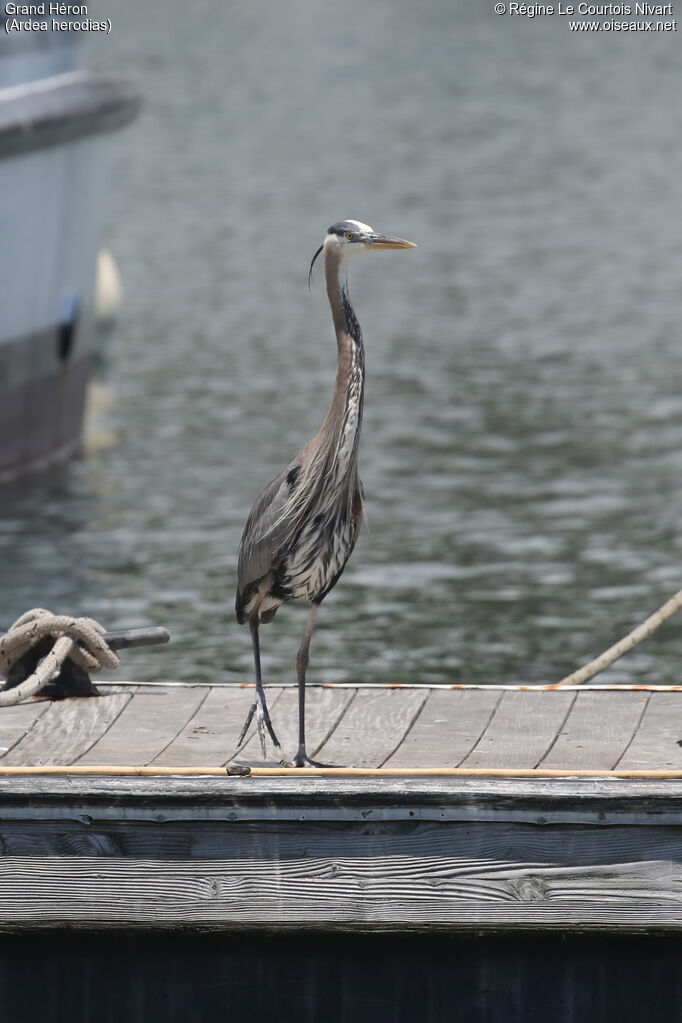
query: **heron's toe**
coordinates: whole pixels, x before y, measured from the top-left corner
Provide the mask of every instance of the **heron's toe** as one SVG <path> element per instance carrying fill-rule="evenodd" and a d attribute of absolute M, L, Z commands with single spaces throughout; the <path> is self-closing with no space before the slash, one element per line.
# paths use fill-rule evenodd
<path fill-rule="evenodd" d="M 264 720 L 261 714 L 257 713 L 257 728 L 263 759 L 265 759 L 267 755 L 266 742 L 266 732 Z"/>
<path fill-rule="evenodd" d="M 240 747 L 244 741 L 247 732 L 257 708 L 256 702 L 254 702 L 250 708 L 241 731 L 238 741 L 238 747 Z"/>
<path fill-rule="evenodd" d="M 316 761 L 310 758 L 304 750 L 303 751 L 299 750 L 294 757 L 293 762 L 290 766 L 298 767 L 321 768 L 328 768 L 337 766 Z"/>
<path fill-rule="evenodd" d="M 265 759 L 267 755 L 266 745 L 267 735 L 269 734 L 271 740 L 277 757 L 281 758 L 282 754 L 280 745 L 272 725 L 266 705 L 259 698 L 256 704 L 256 719 L 257 727 L 263 758 Z"/>

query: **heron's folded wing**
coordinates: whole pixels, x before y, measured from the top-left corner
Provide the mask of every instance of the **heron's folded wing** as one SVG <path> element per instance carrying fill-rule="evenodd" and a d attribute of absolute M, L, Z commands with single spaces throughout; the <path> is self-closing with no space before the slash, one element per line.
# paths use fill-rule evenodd
<path fill-rule="evenodd" d="M 270 482 L 256 501 L 247 520 L 238 553 L 238 588 L 241 592 L 245 587 L 263 578 L 275 565 L 282 549 L 292 535 L 295 525 L 289 512 L 291 487 L 289 482 L 293 466 L 289 466 Z"/>

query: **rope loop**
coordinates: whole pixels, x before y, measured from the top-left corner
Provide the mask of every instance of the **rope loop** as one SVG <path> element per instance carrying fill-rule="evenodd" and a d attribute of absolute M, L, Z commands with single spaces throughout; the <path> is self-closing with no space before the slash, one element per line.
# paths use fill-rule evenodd
<path fill-rule="evenodd" d="M 34 695 L 58 673 L 67 658 L 87 672 L 94 672 L 104 668 L 117 668 L 120 660 L 103 639 L 104 628 L 95 620 L 87 617 L 74 617 L 66 615 L 56 615 L 42 608 L 35 608 L 23 614 L 0 640 L 0 674 L 8 678 L 18 661 L 32 649 L 47 638 L 52 637 L 55 642 L 33 673 L 14 688 L 0 693 L 0 706 L 13 705 Z"/>

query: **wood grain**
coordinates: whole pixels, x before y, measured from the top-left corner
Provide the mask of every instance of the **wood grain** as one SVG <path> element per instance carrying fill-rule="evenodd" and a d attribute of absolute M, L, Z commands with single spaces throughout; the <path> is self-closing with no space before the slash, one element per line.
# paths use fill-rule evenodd
<path fill-rule="evenodd" d="M 682 693 L 666 693 L 656 692 L 650 693 L 645 711 L 638 729 L 630 745 L 623 755 L 617 766 L 624 768 L 637 768 L 641 766 L 678 768 L 682 767 Z"/>
<path fill-rule="evenodd" d="M 417 689 L 391 690 L 359 689 L 355 698 L 330 737 L 319 750 L 317 755 L 322 762 L 347 766 L 366 767 L 380 767 L 394 752 L 401 743 L 427 698 L 429 692 Z"/>
<path fill-rule="evenodd" d="M 374 859 L 394 860 L 394 877 L 422 861 L 426 872 L 433 860 L 453 861 L 461 871 L 487 865 L 487 869 L 510 863 L 531 863 L 556 868 L 597 867 L 609 863 L 616 874 L 638 862 L 665 864 L 664 875 L 682 866 L 679 826 L 667 825 L 635 828 L 623 822 L 604 827 L 556 821 L 551 828 L 528 821 L 434 820 L 411 819 L 387 820 L 378 813 L 351 820 L 313 819 L 309 808 L 304 821 L 264 816 L 262 820 L 218 819 L 167 817 L 160 809 L 155 819 L 110 817 L 102 819 L 81 814 L 67 819 L 10 818 L 0 821 L 0 847 L 5 855 L 44 857 L 77 854 L 138 860 L 181 860 L 286 861 L 313 858 L 335 862 L 340 858 L 367 864 L 368 872 Z"/>
<path fill-rule="evenodd" d="M 0 760 L 18 743 L 22 741 L 41 716 L 49 710 L 50 702 L 46 700 L 37 700 L 0 709 Z"/>
<path fill-rule="evenodd" d="M 619 691 L 519 691 L 365 688 L 331 688 L 309 685 L 306 698 L 309 753 L 324 762 L 348 766 L 404 768 L 462 766 L 469 768 L 573 768 L 682 769 L 682 693 Z M 161 766 L 219 765 L 232 759 L 258 766 L 263 762 L 253 723 L 243 749 L 236 751 L 236 740 L 253 697 L 253 689 L 229 686 L 110 688 L 99 698 L 25 704 L 0 710 L 0 746 L 13 747 L 0 758 L 7 765 L 68 763 L 130 765 L 154 762 Z M 297 743 L 297 692 L 295 687 L 268 687 L 268 703 L 286 755 L 292 755 Z"/>
<path fill-rule="evenodd" d="M 453 691 L 431 690 L 426 702 L 412 727 L 396 751 L 385 763 L 385 767 L 428 767 L 455 766 L 463 760 L 477 742 L 485 729 L 502 694 L 498 691 Z"/>
<path fill-rule="evenodd" d="M 591 691 L 579 693 L 566 721 L 554 744 L 540 763 L 541 768 L 595 768 L 611 769 L 619 760 L 632 738 L 646 703 L 646 694 L 626 691 L 620 693 Z"/>
<path fill-rule="evenodd" d="M 461 767 L 535 767 L 543 758 L 554 741 L 576 696 L 575 692 L 542 692 L 506 691 L 503 695 L 495 714 L 474 749 L 462 762 Z"/>
<path fill-rule="evenodd" d="M 206 698 L 176 737 L 153 761 L 155 765 L 164 766 L 222 765 L 233 757 L 237 748 L 237 741 L 253 699 L 253 690 L 224 686 L 212 686 Z M 252 725 L 247 736 L 252 735 L 254 730 Z"/>
<path fill-rule="evenodd" d="M 193 777 L 136 778 L 94 777 L 0 777 L 0 809 L 6 818 L 69 819 L 85 812 L 89 819 L 118 819 L 122 800 L 126 807 L 126 817 L 169 820 L 179 814 L 185 820 L 322 820 L 362 821 L 411 820 L 500 820 L 541 825 L 575 823 L 603 828 L 621 823 L 634 827 L 682 826 L 682 781 L 624 781 L 609 779 L 557 779 L 547 780 L 417 777 L 407 775 L 396 778 L 333 778 L 289 777 L 285 778 Z"/>
<path fill-rule="evenodd" d="M 97 743 L 88 750 L 77 762 L 84 764 L 148 764 L 166 748 L 184 727 L 207 695 L 209 688 L 148 688 L 140 687 L 126 705 L 120 715 Z"/>
<path fill-rule="evenodd" d="M 490 863 L 441 857 L 396 862 L 395 857 L 356 860 L 339 855 L 331 859 L 309 858 L 277 861 L 277 870 L 271 860 L 146 861 L 84 856 L 61 856 L 58 868 L 39 857 L 4 856 L 0 860 L 0 930 L 20 926 L 98 926 L 322 928 L 326 930 L 386 927 L 398 930 L 443 927 L 454 930 L 509 927 L 549 930 L 570 927 L 623 930 L 657 927 L 668 930 L 682 930 L 682 870 L 678 865 L 662 873 L 660 863 L 632 863 L 615 872 L 610 864 L 569 868 L 505 860 Z"/>
<path fill-rule="evenodd" d="M 46 927 L 233 929 L 408 930 L 489 931 L 524 928 L 541 932 L 575 927 L 613 932 L 652 929 L 682 932 L 682 782 L 645 784 L 599 781 L 505 782 L 432 779 L 224 779 L 0 779 L 0 930 L 13 931 Z"/>
<path fill-rule="evenodd" d="M 2 762 L 8 765 L 20 765 L 71 764 L 80 758 L 108 730 L 131 700 L 133 695 L 129 689 L 118 692 L 109 690 L 106 695 L 98 697 L 80 698 L 52 702 L 46 712 L 40 716 L 26 736 L 10 750 Z"/>
<path fill-rule="evenodd" d="M 310 687 L 306 692 L 306 740 L 309 753 L 313 757 L 335 729 L 355 696 L 355 689 L 331 689 L 320 687 Z M 273 708 L 271 716 L 274 728 L 282 745 L 284 756 L 292 758 L 298 746 L 298 687 L 288 687 L 282 689 L 276 704 Z M 241 764 L 262 764 L 262 759 L 259 746 L 253 741 L 235 757 L 235 762 Z"/>

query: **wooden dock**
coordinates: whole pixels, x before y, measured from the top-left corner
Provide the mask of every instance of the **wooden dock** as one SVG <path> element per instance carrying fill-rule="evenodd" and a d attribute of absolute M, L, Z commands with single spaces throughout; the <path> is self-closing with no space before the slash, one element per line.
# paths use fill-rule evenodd
<path fill-rule="evenodd" d="M 308 685 L 306 702 L 308 747 L 319 761 L 360 768 L 392 768 L 409 771 L 420 768 L 507 769 L 541 769 L 613 771 L 659 770 L 682 771 L 682 687 L 631 687 L 591 685 L 562 690 L 533 686 Z M 34 765 L 151 765 L 164 768 L 264 764 L 253 726 L 240 749 L 235 744 L 253 697 L 253 686 L 104 683 L 98 699 L 40 700 L 0 709 L 0 768 Z M 267 687 L 269 708 L 286 753 L 296 750 L 297 690 L 293 685 Z"/>
<path fill-rule="evenodd" d="M 601 932 L 682 931 L 682 692 L 594 687 L 571 691 L 530 689 L 355 686 L 309 686 L 309 748 L 319 760 L 368 769 L 399 769 L 399 776 L 305 777 L 185 776 L 160 772 L 262 764 L 253 731 L 239 751 L 235 743 L 252 697 L 252 689 L 228 686 L 111 684 L 100 698 L 34 702 L 0 710 L 0 932 L 54 927 L 255 930 L 501 932 L 522 929 L 535 933 L 576 928 Z M 269 687 L 270 710 L 285 751 L 295 749 L 296 697 L 294 687 Z M 558 771 L 558 777 L 419 776 L 413 770 L 458 768 L 468 771 Z M 158 777 L 116 777 L 114 768 L 145 765 L 160 771 Z M 606 772 L 668 772 L 672 777 L 622 778 Z M 12 772 L 35 766 L 64 773 L 26 776 Z M 111 769 L 104 777 L 75 774 L 102 765 Z"/>

